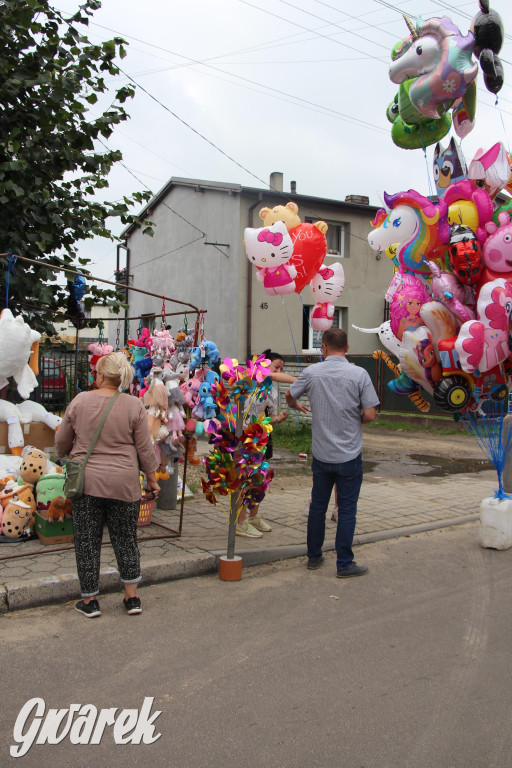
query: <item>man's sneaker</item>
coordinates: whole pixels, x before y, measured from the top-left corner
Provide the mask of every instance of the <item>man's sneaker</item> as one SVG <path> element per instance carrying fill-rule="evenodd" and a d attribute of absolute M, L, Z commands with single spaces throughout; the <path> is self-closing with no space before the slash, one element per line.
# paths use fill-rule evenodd
<path fill-rule="evenodd" d="M 325 560 L 322 554 L 321 556 L 317 557 L 308 557 L 307 565 L 307 569 L 314 570 L 319 568 L 325 561 Z"/>
<path fill-rule="evenodd" d="M 351 565 L 337 570 L 337 578 L 346 578 L 356 576 L 361 576 L 367 574 L 370 569 L 366 566 L 358 566 L 354 561 Z"/>
<path fill-rule="evenodd" d="M 83 599 L 75 604 L 75 609 L 82 614 L 87 618 L 94 618 L 100 616 L 101 612 L 98 601 L 96 599 L 92 599 L 86 604 Z"/>
<path fill-rule="evenodd" d="M 259 531 L 264 532 L 268 532 L 272 530 L 271 526 L 264 520 L 259 515 L 254 517 L 249 518 L 249 525 L 255 528 Z"/>
<path fill-rule="evenodd" d="M 137 597 L 124 598 L 123 603 L 129 615 L 134 615 L 142 613 L 142 610 L 140 598 L 136 596 Z"/>
<path fill-rule="evenodd" d="M 262 537 L 262 533 L 254 527 L 246 520 L 238 525 L 237 523 L 236 530 L 236 535 L 253 538 L 257 538 Z"/>

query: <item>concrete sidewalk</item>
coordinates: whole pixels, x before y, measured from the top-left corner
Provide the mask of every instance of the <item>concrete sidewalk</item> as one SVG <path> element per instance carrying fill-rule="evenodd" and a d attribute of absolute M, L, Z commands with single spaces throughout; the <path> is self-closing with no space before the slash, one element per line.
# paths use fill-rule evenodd
<path fill-rule="evenodd" d="M 365 478 L 359 502 L 355 544 L 360 545 L 373 541 L 477 520 L 481 499 L 492 495 L 498 483 L 494 469 L 480 472 L 437 477 L 392 478 L 370 472 Z M 186 500 L 182 536 L 178 538 L 162 538 L 140 542 L 143 585 L 209 573 L 216 571 L 216 558 L 226 550 L 228 525 L 222 510 L 209 504 L 200 493 L 195 498 Z M 50 552 L 37 538 L 28 542 L 0 543 L 0 612 L 59 601 L 75 599 L 80 595 L 73 549 Z M 236 553 L 243 556 L 245 566 L 305 555 L 306 514 L 311 482 L 307 473 L 289 488 L 280 486 L 278 466 L 276 475 L 262 507 L 262 514 L 272 525 L 272 531 L 257 539 L 236 537 Z M 100 587 L 102 592 L 121 589 L 112 548 L 108 545 L 103 548 Z M 156 509 L 152 519 L 174 529 L 178 527 L 179 511 L 163 511 Z M 139 529 L 139 538 L 164 535 L 164 530 L 152 524 Z M 335 526 L 328 515 L 325 549 L 334 549 Z"/>

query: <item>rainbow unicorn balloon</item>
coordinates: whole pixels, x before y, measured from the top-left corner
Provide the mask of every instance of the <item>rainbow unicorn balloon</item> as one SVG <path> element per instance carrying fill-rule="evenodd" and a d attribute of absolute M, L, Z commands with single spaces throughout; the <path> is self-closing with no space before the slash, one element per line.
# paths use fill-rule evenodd
<path fill-rule="evenodd" d="M 427 261 L 443 257 L 450 235 L 450 229 L 447 216 L 448 207 L 442 198 L 437 204 L 413 190 L 392 195 L 384 194 L 384 198 L 387 209 L 380 209 L 372 223 L 375 228 L 368 234 L 368 241 L 371 248 L 379 252 L 386 252 L 398 267 L 405 271 L 429 277 L 431 273 Z"/>

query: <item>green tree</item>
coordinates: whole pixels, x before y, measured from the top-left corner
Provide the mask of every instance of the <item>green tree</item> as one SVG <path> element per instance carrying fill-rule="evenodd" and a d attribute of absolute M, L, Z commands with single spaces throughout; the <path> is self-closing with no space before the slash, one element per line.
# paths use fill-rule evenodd
<path fill-rule="evenodd" d="M 100 202 L 98 193 L 108 187 L 108 175 L 113 165 L 122 158 L 120 151 L 108 149 L 101 141 L 110 137 L 115 127 L 129 117 L 122 105 L 135 94 L 132 84 L 120 86 L 109 100 L 107 108 L 99 108 L 99 95 L 110 93 L 104 78 L 119 75 L 116 59 L 126 56 L 124 40 L 117 38 L 93 45 L 84 33 L 93 14 L 102 4 L 97 0 L 86 0 L 72 16 L 66 17 L 44 0 L 4 0 L 0 5 L 0 254 L 12 250 L 15 254 L 37 260 L 37 267 L 19 261 L 9 279 L 9 306 L 27 315 L 22 302 L 46 307 L 44 316 L 31 320 L 31 325 L 41 331 L 53 332 L 52 315 L 58 309 L 66 311 L 68 290 L 56 283 L 58 273 L 53 266 L 79 266 L 85 276 L 87 259 L 77 258 L 77 241 L 99 236 L 115 240 L 108 226 L 110 218 L 118 218 L 125 224 L 137 221 L 130 209 L 148 199 L 149 192 L 137 192 L 120 200 Z M 89 284 L 84 306 L 101 303 L 119 311 L 121 298 L 113 291 Z M 3 280 L 6 276 L 6 259 L 0 259 Z M 151 235 L 151 226 L 146 223 L 144 231 Z"/>

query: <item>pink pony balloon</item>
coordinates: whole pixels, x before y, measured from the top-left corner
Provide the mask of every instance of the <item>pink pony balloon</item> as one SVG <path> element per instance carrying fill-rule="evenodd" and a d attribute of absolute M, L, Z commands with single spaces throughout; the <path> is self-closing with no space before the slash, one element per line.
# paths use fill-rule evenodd
<path fill-rule="evenodd" d="M 463 370 L 469 373 L 474 373 L 477 369 L 482 373 L 507 360 L 510 354 L 509 343 L 509 336 L 512 313 L 512 287 L 504 278 L 499 278 L 484 285 L 481 289 L 477 303 L 477 313 L 478 319 L 467 322 L 461 326 L 455 346 Z"/>
<path fill-rule="evenodd" d="M 454 274 L 443 270 L 434 262 L 429 262 L 429 266 L 432 274 L 431 289 L 435 298 L 447 307 L 461 324 L 470 320 L 475 319 L 475 313 L 471 306 L 468 305 L 472 298 L 472 292 L 470 287 L 462 285 Z"/>

